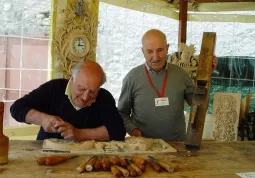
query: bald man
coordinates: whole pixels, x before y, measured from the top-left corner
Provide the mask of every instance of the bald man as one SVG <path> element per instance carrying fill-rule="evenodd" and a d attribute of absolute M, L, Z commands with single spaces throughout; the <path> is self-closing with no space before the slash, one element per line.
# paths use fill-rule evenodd
<path fill-rule="evenodd" d="M 141 136 L 153 138 L 160 138 L 169 141 L 184 141 L 186 131 L 185 128 L 184 105 L 184 99 L 191 105 L 192 101 L 193 82 L 185 71 L 179 66 L 167 63 L 166 61 L 169 45 L 167 42 L 165 34 L 158 30 L 152 29 L 145 33 L 142 39 L 142 51 L 145 58 L 145 64 L 140 65 L 132 69 L 124 78 L 121 92 L 118 104 L 118 108 L 121 115 L 124 119 L 125 126 L 128 133 L 133 136 Z M 213 68 L 215 69 L 217 62 L 217 58 L 214 58 L 213 63 Z"/>
<path fill-rule="evenodd" d="M 80 141 L 89 140 L 107 141 L 108 140 L 124 140 L 125 134 L 126 133 L 123 121 L 115 105 L 115 101 L 110 92 L 100 87 L 105 81 L 104 71 L 98 63 L 91 61 L 79 62 L 74 66 L 70 80 L 62 79 L 55 79 L 47 82 L 23 97 L 14 102 L 10 109 L 12 117 L 19 122 L 24 122 L 30 124 L 34 124 L 42 126 L 41 127 L 36 139 L 41 140 L 49 138 L 55 138 Z"/>

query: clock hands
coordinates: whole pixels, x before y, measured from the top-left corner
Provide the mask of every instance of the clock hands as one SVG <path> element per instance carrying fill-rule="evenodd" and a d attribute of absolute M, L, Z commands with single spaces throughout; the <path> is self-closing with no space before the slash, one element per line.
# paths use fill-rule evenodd
<path fill-rule="evenodd" d="M 83 52 L 85 48 L 85 44 L 83 40 L 81 38 L 77 38 L 76 40 L 76 44 L 75 51 L 79 53 Z"/>
<path fill-rule="evenodd" d="M 79 41 L 78 46 L 83 46 L 85 45 L 80 43 L 81 41 L 81 39 L 77 40 Z"/>

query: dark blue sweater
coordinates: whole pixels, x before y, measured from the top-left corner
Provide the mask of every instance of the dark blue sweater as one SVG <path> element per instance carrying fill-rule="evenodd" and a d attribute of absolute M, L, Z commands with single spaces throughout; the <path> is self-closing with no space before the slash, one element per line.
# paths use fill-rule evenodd
<path fill-rule="evenodd" d="M 10 109 L 11 114 L 13 118 L 19 122 L 25 122 L 25 117 L 29 110 L 34 109 L 47 114 L 52 115 L 58 116 L 75 127 L 80 129 L 85 128 L 94 128 L 102 126 L 105 126 L 107 129 L 111 140 L 124 140 L 125 134 L 126 133 L 122 117 L 120 116 L 118 111 L 115 105 L 115 101 L 113 97 L 110 92 L 102 88 L 99 91 L 98 97 L 94 103 L 88 107 L 83 108 L 77 111 L 70 102 L 67 95 L 65 95 L 66 85 L 67 87 L 68 80 L 64 79 L 54 79 L 42 85 L 28 94 L 14 102 Z M 41 140 L 49 138 L 58 138 L 63 139 L 60 134 L 56 133 L 48 133 L 44 131 L 42 127 L 41 127 L 36 140 Z"/>

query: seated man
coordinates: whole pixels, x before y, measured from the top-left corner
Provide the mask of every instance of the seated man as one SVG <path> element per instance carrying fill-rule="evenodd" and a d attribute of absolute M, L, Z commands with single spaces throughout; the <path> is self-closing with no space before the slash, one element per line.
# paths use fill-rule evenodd
<path fill-rule="evenodd" d="M 153 138 L 160 138 L 169 141 L 183 141 L 185 138 L 185 132 L 184 101 L 186 100 L 189 105 L 192 105 L 193 87 L 193 82 L 184 69 L 179 66 L 167 63 L 167 54 L 169 46 L 167 43 L 166 37 L 164 33 L 153 28 L 145 33 L 142 39 L 142 49 L 145 59 L 145 63 L 134 68 L 127 74 L 123 80 L 122 90 L 119 98 L 118 107 L 120 113 L 124 119 L 125 125 L 128 133 L 133 136 L 141 136 Z M 215 68 L 217 64 L 217 60 L 214 56 L 212 67 Z"/>
<path fill-rule="evenodd" d="M 23 97 L 14 102 L 10 109 L 12 117 L 19 122 L 25 122 L 29 124 L 34 124 L 42 126 L 41 127 L 36 139 L 41 140 L 49 138 L 70 139 L 79 141 L 90 140 L 106 141 L 107 140 L 116 140 L 123 141 L 126 133 L 122 117 L 120 115 L 115 105 L 115 101 L 110 92 L 100 87 L 105 81 L 105 75 L 103 70 L 98 63 L 91 61 L 79 62 L 74 66 L 70 80 L 64 79 L 55 79 L 47 82 Z"/>

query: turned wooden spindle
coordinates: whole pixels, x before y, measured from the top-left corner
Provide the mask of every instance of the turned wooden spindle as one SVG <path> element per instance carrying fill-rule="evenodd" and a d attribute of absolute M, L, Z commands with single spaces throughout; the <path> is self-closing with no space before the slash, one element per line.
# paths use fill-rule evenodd
<path fill-rule="evenodd" d="M 0 165 L 7 164 L 8 162 L 8 158 L 9 142 L 9 138 L 4 135 L 3 132 L 3 125 L 4 109 L 4 103 L 2 102 L 0 102 Z"/>

